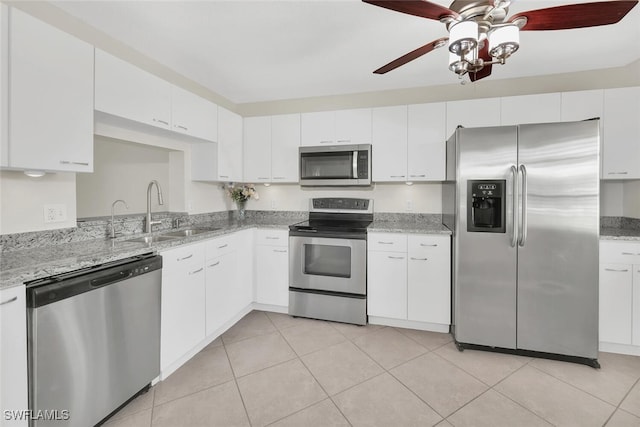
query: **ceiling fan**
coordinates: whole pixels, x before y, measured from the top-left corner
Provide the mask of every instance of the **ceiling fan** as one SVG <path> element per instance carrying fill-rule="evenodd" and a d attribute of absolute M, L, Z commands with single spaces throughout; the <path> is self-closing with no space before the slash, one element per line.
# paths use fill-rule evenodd
<path fill-rule="evenodd" d="M 573 4 L 527 11 L 507 18 L 509 6 L 513 2 L 506 0 L 455 0 L 449 8 L 424 0 L 362 0 L 366 3 L 420 17 L 437 20 L 445 24 L 450 36 L 439 38 L 402 56 L 374 71 L 377 74 L 384 74 L 432 51 L 448 43 L 449 57 L 449 69 L 461 78 L 467 74 L 472 82 L 490 76 L 493 64 L 505 64 L 507 58 L 519 49 L 519 31 L 565 30 L 613 24 L 618 22 L 637 4 L 639 0 L 618 0 Z"/>

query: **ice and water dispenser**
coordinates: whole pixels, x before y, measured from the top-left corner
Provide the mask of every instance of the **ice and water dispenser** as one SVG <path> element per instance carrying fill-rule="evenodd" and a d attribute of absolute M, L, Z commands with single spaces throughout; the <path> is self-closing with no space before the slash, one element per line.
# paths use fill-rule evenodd
<path fill-rule="evenodd" d="M 467 231 L 472 232 L 482 232 L 505 233 L 505 180 L 469 180 L 467 192 Z"/>

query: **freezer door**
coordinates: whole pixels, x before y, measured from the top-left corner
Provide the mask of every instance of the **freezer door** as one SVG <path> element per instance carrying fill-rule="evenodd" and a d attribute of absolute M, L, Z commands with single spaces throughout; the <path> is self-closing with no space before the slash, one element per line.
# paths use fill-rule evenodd
<path fill-rule="evenodd" d="M 518 330 L 517 347 L 521 349 L 597 359 L 598 337 L 599 151 L 598 120 L 578 122 L 526 125 L 519 126 L 519 145 L 520 179 L 523 183 L 521 203 L 521 228 L 518 255 Z"/>
<path fill-rule="evenodd" d="M 457 342 L 508 348 L 516 348 L 516 248 L 513 242 L 513 192 L 514 170 L 517 163 L 517 127 L 488 128 L 458 129 L 456 136 L 450 143 L 455 143 L 456 169 L 456 202 L 453 263 L 454 267 L 454 334 Z M 500 232 L 478 231 L 468 231 L 469 181 L 504 181 L 505 197 L 505 230 Z"/>

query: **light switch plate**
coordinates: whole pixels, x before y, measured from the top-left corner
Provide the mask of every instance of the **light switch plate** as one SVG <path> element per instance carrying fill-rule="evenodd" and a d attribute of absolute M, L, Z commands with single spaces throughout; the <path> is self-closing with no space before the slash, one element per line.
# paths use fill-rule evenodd
<path fill-rule="evenodd" d="M 47 205 L 44 205 L 44 222 L 47 223 L 63 222 L 67 220 L 67 209 L 65 204 L 51 204 Z"/>

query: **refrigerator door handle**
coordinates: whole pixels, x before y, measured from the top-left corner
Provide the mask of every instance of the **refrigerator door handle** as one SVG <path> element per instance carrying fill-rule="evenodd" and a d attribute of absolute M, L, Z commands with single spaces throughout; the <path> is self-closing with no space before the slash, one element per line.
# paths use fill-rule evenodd
<path fill-rule="evenodd" d="M 518 172 L 516 166 L 512 165 L 510 169 L 512 182 L 512 226 L 511 247 L 515 247 L 518 241 L 518 189 Z"/>
<path fill-rule="evenodd" d="M 521 223 L 521 230 L 518 243 L 520 247 L 524 247 L 526 242 L 527 236 L 527 197 L 528 193 L 527 186 L 527 173 L 525 165 L 521 164 L 519 167 L 519 171 L 522 176 L 522 188 L 521 199 L 522 197 L 521 206 L 522 210 Z"/>

